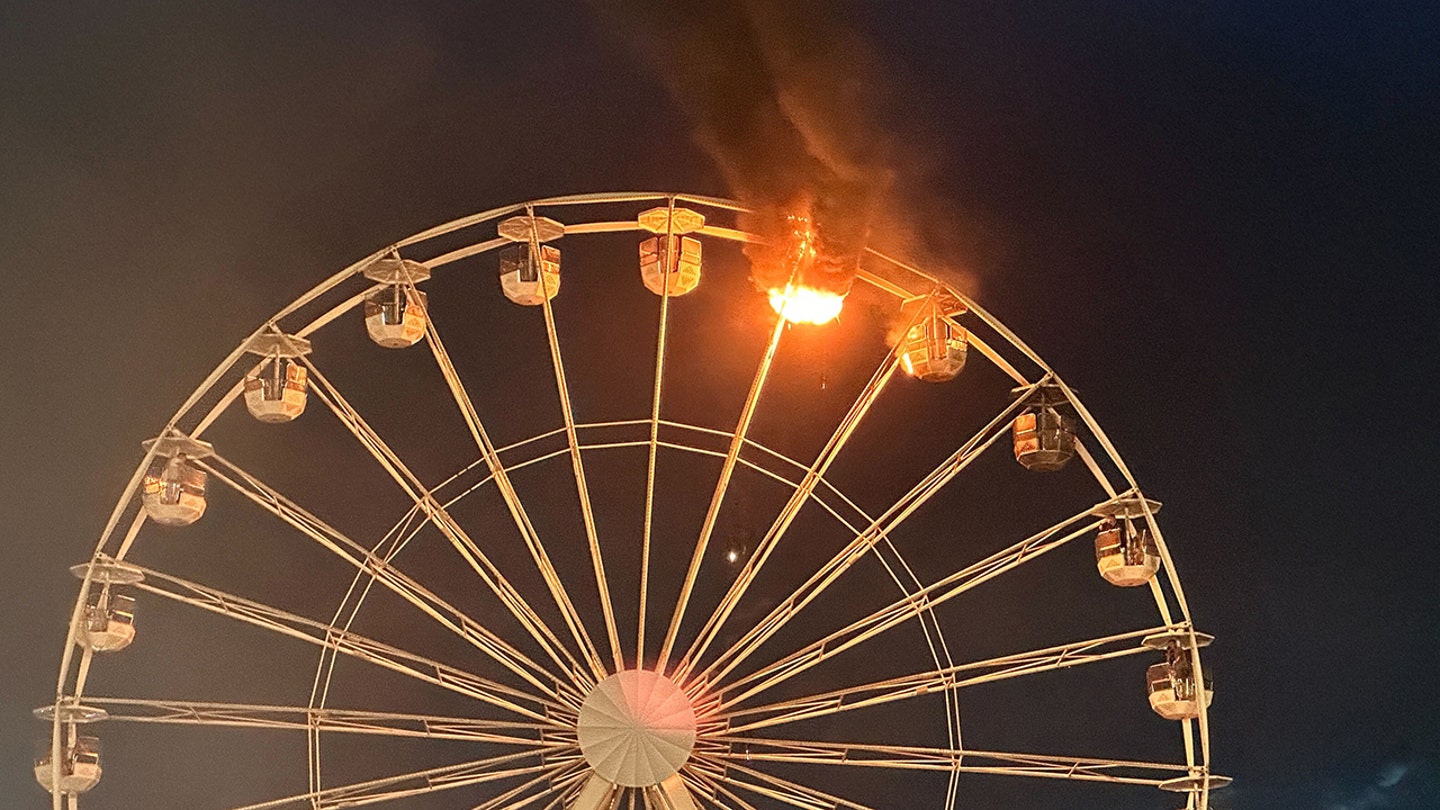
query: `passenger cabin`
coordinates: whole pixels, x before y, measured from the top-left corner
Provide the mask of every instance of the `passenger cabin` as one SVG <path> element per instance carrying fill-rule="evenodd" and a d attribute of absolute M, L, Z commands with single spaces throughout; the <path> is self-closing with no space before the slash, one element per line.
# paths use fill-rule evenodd
<path fill-rule="evenodd" d="M 505 219 L 497 225 L 497 230 L 500 237 L 515 243 L 501 250 L 499 256 L 499 276 L 502 289 L 507 298 L 518 304 L 529 306 L 538 306 L 555 297 L 560 289 L 560 250 L 545 243 L 558 239 L 564 235 L 564 225 L 553 219 L 529 214 Z"/>
<path fill-rule="evenodd" d="M 247 376 L 244 385 L 244 394 L 247 408 L 254 417 L 265 423 L 281 423 L 290 421 L 303 413 L 307 398 L 307 370 L 292 358 L 273 358 L 264 362 Z"/>
<path fill-rule="evenodd" d="M 1213 679 L 1209 672 L 1205 673 L 1203 688 L 1198 684 L 1194 673 L 1190 650 L 1178 643 L 1172 643 L 1166 647 L 1166 660 L 1147 668 L 1146 677 L 1150 704 L 1153 710 L 1162 717 L 1171 720 L 1195 719 L 1199 716 L 1202 698 L 1206 707 L 1210 706 L 1214 696 Z"/>
<path fill-rule="evenodd" d="M 49 793 L 78 794 L 87 792 L 97 785 L 102 775 L 100 749 L 100 741 L 96 737 L 79 736 L 73 738 L 73 742 L 61 746 L 59 768 L 55 767 L 53 742 L 48 739 L 37 744 L 34 765 L 34 773 L 37 781 Z"/>
<path fill-rule="evenodd" d="M 1070 411 L 1068 399 L 1058 385 L 1043 383 L 1038 385 L 1016 389 L 1015 393 L 1028 398 L 1027 407 L 1014 421 L 1012 426 L 1014 454 L 1018 462 L 1029 471 L 1050 472 L 1061 470 L 1075 456 L 1076 421 Z"/>
<path fill-rule="evenodd" d="M 538 260 L 530 244 L 515 244 L 501 250 L 499 272 L 501 287 L 507 298 L 516 303 L 527 306 L 538 306 L 555 297 L 560 289 L 560 263 L 561 255 L 559 249 L 548 245 L 539 245 Z"/>
<path fill-rule="evenodd" d="M 661 234 L 642 241 L 639 246 L 640 271 L 643 283 L 649 290 L 658 295 L 681 296 L 694 290 L 700 281 L 702 262 L 702 247 L 700 241 L 692 237 Z"/>
<path fill-rule="evenodd" d="M 291 421 L 304 412 L 307 396 L 307 370 L 297 359 L 310 351 L 309 342 L 299 337 L 273 332 L 260 334 L 253 338 L 246 350 L 266 358 L 245 377 L 243 388 L 247 408 L 253 416 L 263 422 L 278 423 Z"/>
<path fill-rule="evenodd" d="M 933 295 L 922 301 L 911 304 L 920 311 L 911 310 L 908 328 L 897 346 L 900 362 L 906 373 L 926 382 L 944 382 L 955 378 L 965 365 L 968 349 L 968 332 L 952 322 L 953 316 L 964 310 L 962 305 L 952 299 Z"/>
<path fill-rule="evenodd" d="M 1159 548 L 1151 529 L 1151 520 L 1161 507 L 1160 502 L 1145 498 L 1133 491 L 1096 507 L 1091 513 L 1103 518 L 1095 539 L 1095 550 L 1098 570 L 1105 580 L 1120 587 L 1132 587 L 1148 584 L 1161 566 Z"/>
<path fill-rule="evenodd" d="M 413 286 L 430 277 L 430 269 L 422 263 L 393 256 L 379 259 L 364 270 L 365 277 L 387 286 L 367 296 L 364 303 L 365 322 L 368 334 L 375 343 L 386 348 L 403 348 L 413 345 L 424 337 L 427 323 L 426 295 Z"/>
<path fill-rule="evenodd" d="M 190 465 L 184 456 L 178 455 L 170 458 L 156 458 L 142 481 L 142 504 L 149 518 L 160 525 L 179 526 L 192 524 L 205 513 L 207 473 Z"/>
<path fill-rule="evenodd" d="M 1095 551 L 1098 570 L 1106 581 L 1121 587 L 1133 587 L 1147 584 L 1158 570 L 1161 562 L 1157 545 L 1147 525 L 1124 517 L 1120 518 L 1109 517 L 1101 526 L 1095 540 Z"/>
<path fill-rule="evenodd" d="M 679 296 L 695 289 L 700 280 L 702 264 L 702 246 L 698 239 L 686 235 L 700 230 L 705 224 L 705 217 L 696 211 L 671 204 L 650 209 L 641 213 L 637 219 L 639 227 L 656 235 L 641 242 L 639 248 L 641 278 L 646 287 L 657 295 Z"/>
<path fill-rule="evenodd" d="M 371 294 L 365 299 L 364 306 L 366 328 L 371 339 L 380 346 L 387 348 L 405 348 L 413 345 L 424 337 L 426 329 L 426 293 L 400 285 L 393 285 Z"/>
<path fill-rule="evenodd" d="M 85 608 L 78 631 L 77 644 L 96 652 L 115 652 L 125 649 L 133 642 L 136 632 L 134 625 L 135 599 L 125 594 L 102 590 L 98 600 Z"/>

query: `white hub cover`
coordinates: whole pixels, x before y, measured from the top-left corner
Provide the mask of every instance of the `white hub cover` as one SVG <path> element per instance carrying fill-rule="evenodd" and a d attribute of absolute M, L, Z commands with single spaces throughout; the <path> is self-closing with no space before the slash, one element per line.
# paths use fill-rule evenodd
<path fill-rule="evenodd" d="M 584 700 L 578 718 L 578 738 L 583 755 L 594 772 L 613 783 L 627 787 L 646 787 L 658 784 L 679 771 L 691 753 L 696 738 L 696 718 L 686 695 L 666 677 L 652 671 L 636 669 L 619 672 L 601 681 Z"/>

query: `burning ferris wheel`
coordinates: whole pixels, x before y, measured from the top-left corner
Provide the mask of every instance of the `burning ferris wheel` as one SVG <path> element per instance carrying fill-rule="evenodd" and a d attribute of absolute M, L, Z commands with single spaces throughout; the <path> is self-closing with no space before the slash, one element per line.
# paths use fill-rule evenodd
<path fill-rule="evenodd" d="M 745 230 L 744 209 L 727 200 L 681 194 L 615 193 L 549 198 L 485 211 L 400 240 L 333 275 L 276 313 L 223 360 L 150 442 L 88 561 L 71 569 L 80 580 L 53 703 L 35 711 L 52 730 L 37 752 L 34 774 L 59 810 L 100 786 L 162 806 L 337 808 L 359 806 L 658 810 L 958 806 L 1062 797 L 1074 806 L 1153 806 L 1172 790 L 1195 809 L 1229 779 L 1210 772 L 1208 636 L 1196 630 L 1151 501 L 1072 388 L 1002 324 L 943 279 L 871 250 L 843 284 L 813 284 L 815 251 L 802 218 L 783 245 Z M 753 285 L 744 246 L 770 251 L 784 283 Z"/>

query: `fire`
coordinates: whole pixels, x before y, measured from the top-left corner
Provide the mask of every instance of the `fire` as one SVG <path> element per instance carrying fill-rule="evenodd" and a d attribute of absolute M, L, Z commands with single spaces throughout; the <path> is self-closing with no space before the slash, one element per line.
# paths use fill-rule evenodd
<path fill-rule="evenodd" d="M 844 296 L 839 294 L 810 287 L 787 284 L 784 288 L 772 288 L 769 292 L 769 301 L 776 313 L 792 323 L 821 324 L 827 323 L 838 316 L 843 306 Z"/>

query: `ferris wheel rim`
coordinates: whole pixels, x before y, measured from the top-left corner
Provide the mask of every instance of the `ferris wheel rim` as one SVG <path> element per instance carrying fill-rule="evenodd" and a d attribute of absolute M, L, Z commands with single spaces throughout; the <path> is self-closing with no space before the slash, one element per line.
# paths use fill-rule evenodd
<path fill-rule="evenodd" d="M 211 396 L 227 371 L 234 369 L 255 337 L 271 330 L 386 255 L 462 229 L 535 208 L 646 202 L 689 203 L 738 213 L 747 210 L 736 201 L 718 197 L 662 192 L 620 192 L 549 197 L 498 207 L 447 222 L 388 245 L 322 281 L 273 315 L 217 366 L 168 421 L 159 436 L 175 432 L 197 440 L 217 415 L 230 405 L 238 393 L 238 384 L 221 394 L 220 402 L 186 435 L 177 428 L 207 396 Z M 1033 378 L 1020 373 L 993 348 L 977 347 L 1006 373 L 1027 385 L 1048 381 L 1061 388 L 1126 488 L 1125 493 L 1140 493 L 1139 485 L 1096 420 L 1075 394 L 1041 358 L 1000 322 L 954 286 L 898 259 L 871 250 L 871 257 L 908 273 L 930 287 L 955 295 L 974 315 L 1039 371 Z M 132 502 L 142 474 L 155 456 L 155 446 L 148 447 L 105 526 L 84 577 L 72 616 L 70 634 L 72 638 L 101 558 L 123 562 L 143 518 L 141 514 L 123 535 L 115 554 L 106 555 L 106 547 L 115 537 L 127 504 Z M 1161 531 L 1147 506 L 1143 517 L 1155 537 L 1179 620 L 1171 621 L 1168 602 L 1155 584 L 1156 600 L 1166 626 L 1189 636 L 1192 651 L 1199 646 L 1184 594 Z M 75 646 L 68 636 L 56 690 L 56 718 L 52 735 L 58 743 L 60 731 L 59 708 L 66 699 L 81 699 L 89 660 L 88 652 L 80 664 L 73 695 L 67 695 L 66 685 Z M 311 334 L 357 306 L 372 287 L 339 301 L 292 333 L 302 337 Z M 1198 724 L 1199 757 L 1188 750 L 1192 735 L 1186 732 L 1187 757 L 1193 769 L 1197 759 L 1207 775 L 1210 760 L 1208 718 L 1202 701 Z M 434 268 L 497 248 L 492 240 L 436 257 L 428 263 Z M 1083 444 L 1079 455 L 1112 498 L 1120 496 Z M 863 272 L 861 279 L 900 298 L 918 291 L 900 288 L 885 279 Z M 755 238 L 735 229 L 718 229 L 712 236 L 741 241 Z M 1200 801 L 1203 808 L 1209 784 L 1203 783 Z M 1198 654 L 1193 656 L 1194 672 L 1201 673 Z M 786 458 L 793 465 L 804 466 L 799 462 Z"/>

